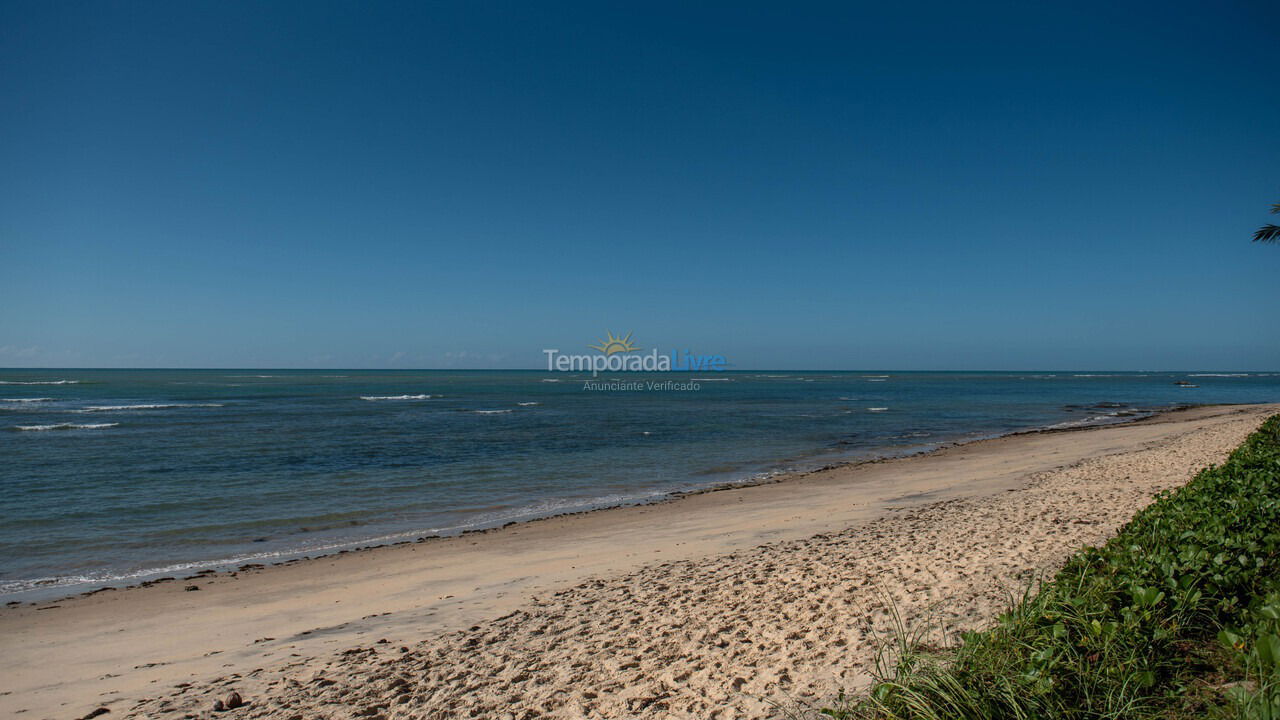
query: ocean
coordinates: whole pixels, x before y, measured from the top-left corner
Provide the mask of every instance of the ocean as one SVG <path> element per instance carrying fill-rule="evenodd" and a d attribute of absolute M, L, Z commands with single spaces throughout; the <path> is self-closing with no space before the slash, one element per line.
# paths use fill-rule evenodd
<path fill-rule="evenodd" d="M 225 568 L 482 528 L 573 511 L 657 500 L 670 494 L 852 460 L 925 451 L 950 443 L 1032 429 L 1122 422 L 1185 404 L 1280 402 L 1280 373 L 1181 372 L 1117 373 L 1054 371 L 1018 372 L 779 371 L 589 375 L 527 371 L 187 370 L 0 370 L 0 594 L 7 600 L 44 598 L 210 568 Z"/>

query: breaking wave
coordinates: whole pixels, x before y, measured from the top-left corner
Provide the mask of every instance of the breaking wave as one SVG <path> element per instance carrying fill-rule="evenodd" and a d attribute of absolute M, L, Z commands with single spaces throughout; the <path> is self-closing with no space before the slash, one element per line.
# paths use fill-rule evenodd
<path fill-rule="evenodd" d="M 77 411 L 79 412 L 106 412 L 179 408 L 218 407 L 224 407 L 219 403 L 159 403 L 157 404 L 104 405 L 98 406 L 88 406 Z"/>
<path fill-rule="evenodd" d="M 94 429 L 100 429 L 118 426 L 120 423 L 97 423 L 87 424 L 65 423 L 59 423 L 57 424 L 35 425 L 25 425 L 13 426 L 12 429 L 18 431 L 40 431 L 63 430 Z"/>

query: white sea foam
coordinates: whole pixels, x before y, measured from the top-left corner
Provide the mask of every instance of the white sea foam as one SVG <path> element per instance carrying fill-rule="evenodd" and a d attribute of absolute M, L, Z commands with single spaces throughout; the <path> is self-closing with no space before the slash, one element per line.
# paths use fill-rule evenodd
<path fill-rule="evenodd" d="M 878 377 L 874 377 L 865 379 L 869 382 L 886 382 L 888 378 Z"/>
<path fill-rule="evenodd" d="M 884 407 L 870 407 L 866 409 L 870 412 L 883 412 L 888 410 L 890 408 Z"/>
<path fill-rule="evenodd" d="M 81 380 L 56 380 L 54 381 L 0 381 L 0 385 L 54 385 L 75 384 L 79 384 Z"/>
<path fill-rule="evenodd" d="M 886 378 L 886 379 L 890 377 L 890 375 L 864 375 L 861 377 L 866 378 Z"/>
<path fill-rule="evenodd" d="M 518 402 L 517 405 L 520 406 L 536 406 L 541 404 L 539 402 L 531 401 L 526 402 Z"/>
<path fill-rule="evenodd" d="M 487 415 L 494 414 L 504 414 L 514 412 L 510 409 L 499 409 L 497 410 L 476 410 L 470 411 L 476 414 L 483 414 Z"/>
<path fill-rule="evenodd" d="M 427 394 L 417 394 L 413 395 L 405 394 L 404 395 L 388 396 L 361 396 L 361 399 L 368 401 L 423 400 L 432 398 L 434 396 Z"/>
<path fill-rule="evenodd" d="M 60 423 L 56 424 L 39 425 L 15 426 L 12 428 L 19 431 L 39 431 L 62 430 L 93 429 L 100 429 L 118 426 L 120 423 L 100 423 L 88 424 Z"/>
<path fill-rule="evenodd" d="M 107 412 L 141 410 L 148 410 L 178 408 L 224 407 L 219 403 L 158 403 L 153 404 L 110 405 L 94 406 L 88 406 L 76 412 Z"/>
<path fill-rule="evenodd" d="M 53 401 L 53 398 L 42 397 L 40 398 L 6 398 L 0 399 L 0 401 L 15 403 L 25 403 L 42 402 Z"/>
<path fill-rule="evenodd" d="M 559 379 L 547 378 L 543 378 L 545 379 L 541 379 L 541 382 L 553 383 L 557 383 L 561 381 Z"/>
<path fill-rule="evenodd" d="M 1190 377 L 1248 377 L 1249 373 L 1192 373 L 1187 376 Z"/>
<path fill-rule="evenodd" d="M 1116 421 L 1115 415 L 1110 414 L 1090 416 L 1082 419 L 1063 422 L 1046 426 L 1046 429 L 1065 429 L 1103 424 Z"/>

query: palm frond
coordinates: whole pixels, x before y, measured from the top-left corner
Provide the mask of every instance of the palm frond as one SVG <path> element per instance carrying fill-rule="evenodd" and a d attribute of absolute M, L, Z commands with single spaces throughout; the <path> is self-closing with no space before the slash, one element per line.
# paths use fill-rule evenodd
<path fill-rule="evenodd" d="M 1272 205 L 1270 212 L 1273 214 L 1280 214 L 1280 203 L 1276 203 Z"/>
<path fill-rule="evenodd" d="M 1273 243 L 1280 242 L 1280 226 L 1272 224 L 1268 224 L 1258 229 L 1255 233 L 1253 237 L 1254 242 L 1260 242 Z"/>

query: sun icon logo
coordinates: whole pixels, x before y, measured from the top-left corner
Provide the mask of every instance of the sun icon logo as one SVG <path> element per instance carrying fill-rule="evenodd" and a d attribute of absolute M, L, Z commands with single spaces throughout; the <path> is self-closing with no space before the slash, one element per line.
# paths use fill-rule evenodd
<path fill-rule="evenodd" d="M 611 332 L 607 332 L 607 339 L 602 341 L 597 345 L 588 345 L 589 348 L 598 350 L 608 356 L 618 353 L 626 353 L 635 352 L 641 349 L 633 345 L 630 332 L 624 337 L 614 337 Z"/>

